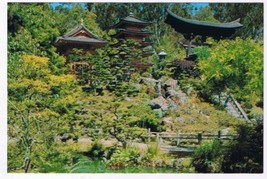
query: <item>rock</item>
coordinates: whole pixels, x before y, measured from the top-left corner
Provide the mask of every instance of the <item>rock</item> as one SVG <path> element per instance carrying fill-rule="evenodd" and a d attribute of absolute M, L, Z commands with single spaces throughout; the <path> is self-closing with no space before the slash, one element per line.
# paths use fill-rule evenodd
<path fill-rule="evenodd" d="M 166 100 L 170 103 L 169 104 L 168 108 L 171 110 L 177 110 L 178 109 L 178 105 L 171 99 L 169 98 Z"/>
<path fill-rule="evenodd" d="M 140 84 L 144 84 L 143 83 L 147 85 L 150 85 L 155 86 L 157 81 L 159 81 L 152 78 L 148 78 L 140 77 L 138 80 Z"/>
<path fill-rule="evenodd" d="M 169 128 L 169 131 L 173 131 L 174 127 L 174 123 L 173 122 L 172 117 L 165 117 L 162 119 L 163 125 L 165 125 L 168 130 Z"/>
<path fill-rule="evenodd" d="M 148 103 L 151 107 L 153 109 L 157 109 L 161 108 L 164 112 L 165 111 L 167 110 L 169 106 L 168 102 L 164 97 L 160 96 L 154 99 L 149 101 Z"/>
<path fill-rule="evenodd" d="M 68 133 L 64 133 L 62 137 L 61 136 L 61 141 L 64 142 L 65 142 L 70 139 L 71 139 L 71 137 Z"/>
<path fill-rule="evenodd" d="M 168 97 L 173 97 L 178 98 L 181 104 L 183 105 L 187 103 L 188 102 L 188 98 L 186 94 L 180 91 L 176 91 L 173 89 L 166 89 L 166 91 L 165 96 Z"/>
<path fill-rule="evenodd" d="M 158 96 L 162 96 L 161 87 L 161 82 L 157 81 L 155 87 L 157 97 Z"/>
<path fill-rule="evenodd" d="M 166 91 L 165 96 L 167 97 L 178 96 L 178 94 L 175 90 L 171 89 L 167 90 Z"/>
<path fill-rule="evenodd" d="M 106 139 L 102 139 L 100 140 L 101 144 L 102 144 L 106 147 L 111 147 L 118 143 L 119 142 L 115 139 L 111 139 L 105 140 Z"/>
<path fill-rule="evenodd" d="M 175 90 L 177 87 L 177 80 L 175 80 L 171 78 L 172 79 L 168 79 L 168 80 L 164 82 L 163 86 L 166 90 L 170 89 L 168 90 Z"/>
<path fill-rule="evenodd" d="M 188 104 L 188 98 L 186 94 L 180 91 L 175 93 L 178 93 L 176 95 L 179 99 L 182 105 L 186 104 L 187 102 Z"/>

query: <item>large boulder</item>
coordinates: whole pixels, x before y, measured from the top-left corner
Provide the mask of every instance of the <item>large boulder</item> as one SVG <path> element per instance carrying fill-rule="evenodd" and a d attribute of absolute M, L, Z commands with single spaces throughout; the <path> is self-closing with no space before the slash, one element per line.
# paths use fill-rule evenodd
<path fill-rule="evenodd" d="M 169 107 L 169 103 L 168 102 L 164 97 L 160 96 L 154 99 L 149 101 L 148 103 L 151 107 L 153 109 L 157 109 L 161 108 L 163 111 L 167 111 L 168 107 Z"/>
<path fill-rule="evenodd" d="M 162 120 L 163 125 L 166 126 L 167 131 L 165 132 L 170 132 L 174 130 L 175 126 L 173 122 L 173 121 L 172 117 L 164 117 Z"/>
<path fill-rule="evenodd" d="M 166 91 L 165 96 L 167 97 L 171 97 L 179 95 L 178 94 L 175 90 L 171 89 L 167 90 Z"/>
<path fill-rule="evenodd" d="M 170 98 L 167 98 L 168 104 L 169 104 L 168 107 L 169 109 L 175 111 L 173 110 L 178 110 L 178 104 L 174 102 L 176 101 L 174 101 Z"/>
<path fill-rule="evenodd" d="M 181 104 L 183 105 L 188 103 L 188 96 L 184 93 L 182 91 L 178 91 L 176 94 L 176 97 L 178 97 L 180 101 Z"/>
<path fill-rule="evenodd" d="M 154 79 L 155 78 L 150 78 L 140 77 L 138 80 L 140 84 L 143 84 L 155 86 L 157 84 L 155 83 L 159 81 Z"/>
<path fill-rule="evenodd" d="M 172 79 L 169 79 L 163 83 L 163 86 L 166 91 L 169 90 L 176 90 L 177 86 L 177 80 L 175 80 L 171 78 Z"/>
<path fill-rule="evenodd" d="M 156 90 L 156 83 L 159 81 L 152 78 L 149 78 L 141 77 L 138 79 L 139 83 L 139 84 L 143 84 L 145 85 L 147 90 L 146 90 L 147 92 L 146 93 L 150 95 L 153 95 L 157 93 Z"/>

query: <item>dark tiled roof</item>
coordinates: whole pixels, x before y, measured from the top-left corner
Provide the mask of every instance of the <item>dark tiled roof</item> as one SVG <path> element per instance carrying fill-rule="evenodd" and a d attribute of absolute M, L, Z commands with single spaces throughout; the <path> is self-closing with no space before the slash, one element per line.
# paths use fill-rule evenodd
<path fill-rule="evenodd" d="M 85 27 L 81 24 L 80 24 L 73 29 L 62 36 L 61 36 L 57 38 L 55 43 L 58 45 L 59 44 L 62 42 L 82 43 L 85 44 L 107 44 L 107 42 L 102 39 L 98 37 Z M 86 37 L 74 36 L 78 33 L 83 30 L 87 35 L 88 33 L 89 37 Z"/>
<path fill-rule="evenodd" d="M 236 30 L 242 27 L 243 25 L 239 23 L 240 18 L 236 20 L 228 23 L 213 23 L 202 21 L 195 20 L 183 18 L 173 13 L 169 10 L 167 10 L 167 17 L 164 22 L 170 25 L 178 32 L 185 34 L 189 34 L 200 35 L 216 37 L 229 37 L 234 34 Z"/>
<path fill-rule="evenodd" d="M 56 43 L 60 43 L 61 41 L 70 42 L 77 42 L 89 44 L 97 44 L 95 43 L 101 44 L 105 44 L 108 42 L 98 39 L 91 38 L 77 37 L 59 37 L 58 39 L 57 37 Z"/>
<path fill-rule="evenodd" d="M 141 35 L 146 36 L 152 34 L 151 32 L 143 31 L 137 31 L 131 30 L 119 29 L 121 30 L 117 33 L 111 36 L 115 38 L 123 34 L 130 34 Z"/>
<path fill-rule="evenodd" d="M 99 39 L 99 37 L 98 37 L 89 30 L 84 26 L 80 24 L 79 25 L 75 27 L 75 28 L 63 35 L 63 37 L 70 37 L 74 35 L 78 32 L 82 30 L 84 30 L 85 31 L 93 37 L 97 39 Z"/>
<path fill-rule="evenodd" d="M 151 24 L 151 22 L 143 21 L 139 19 L 138 19 L 131 14 L 130 15 L 124 18 L 120 19 L 121 20 L 112 27 L 112 28 L 116 28 L 123 24 L 124 23 L 132 23 L 146 26 L 150 24 Z"/>
<path fill-rule="evenodd" d="M 151 24 L 149 22 L 143 21 L 139 19 L 135 18 L 136 17 L 129 15 L 131 16 L 126 16 L 128 17 L 121 19 L 124 21 L 133 22 L 138 23 Z"/>

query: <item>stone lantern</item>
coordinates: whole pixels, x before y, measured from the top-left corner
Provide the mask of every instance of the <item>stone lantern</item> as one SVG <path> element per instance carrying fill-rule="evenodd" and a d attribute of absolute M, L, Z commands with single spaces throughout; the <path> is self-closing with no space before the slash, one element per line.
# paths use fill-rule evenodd
<path fill-rule="evenodd" d="M 167 55 L 167 53 L 163 50 L 161 50 L 158 55 L 159 57 L 160 62 L 161 61 L 165 59 Z"/>

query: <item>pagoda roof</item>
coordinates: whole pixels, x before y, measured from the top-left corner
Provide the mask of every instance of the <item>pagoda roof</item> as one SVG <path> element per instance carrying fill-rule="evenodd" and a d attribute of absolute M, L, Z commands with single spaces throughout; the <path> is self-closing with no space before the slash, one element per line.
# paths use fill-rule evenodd
<path fill-rule="evenodd" d="M 120 36 L 124 34 L 136 35 L 145 36 L 152 34 L 151 32 L 145 31 L 138 31 L 132 30 L 120 29 L 119 32 L 111 36 L 115 38 Z"/>
<path fill-rule="evenodd" d="M 140 41 L 142 42 L 139 42 L 143 48 L 144 47 L 151 46 L 152 44 L 152 42 Z M 120 46 L 123 42 L 124 39 L 119 39 L 119 41 L 117 43 L 111 44 L 111 46 L 116 47 Z"/>
<path fill-rule="evenodd" d="M 108 42 L 97 39 L 92 38 L 76 37 L 68 37 L 62 38 L 64 37 L 61 37 L 57 38 L 56 44 L 58 42 L 70 42 L 88 44 L 97 44 L 95 43 L 101 44 L 105 44 Z"/>
<path fill-rule="evenodd" d="M 114 25 L 113 26 L 112 28 L 116 28 L 121 26 L 122 24 L 129 23 L 136 24 L 144 26 L 150 25 L 152 23 L 150 22 L 144 21 L 136 18 L 131 12 L 130 15 L 124 18 L 120 19 L 120 21 Z"/>
<path fill-rule="evenodd" d="M 167 16 L 165 20 L 165 23 L 169 24 L 176 31 L 186 35 L 198 35 L 223 38 L 231 37 L 235 32 L 235 31 L 243 26 L 243 25 L 239 23 L 240 19 L 238 19 L 234 21 L 226 23 L 212 23 L 204 21 L 200 21 L 191 19 L 187 19 L 179 16 L 175 14 L 168 9 L 167 10 Z"/>
<path fill-rule="evenodd" d="M 88 44 L 107 44 L 107 41 L 105 41 L 102 39 L 98 37 L 89 30 L 82 24 L 80 24 L 73 29 L 62 36 L 61 36 L 56 39 L 56 45 L 58 45 L 63 42 L 75 43 Z"/>

